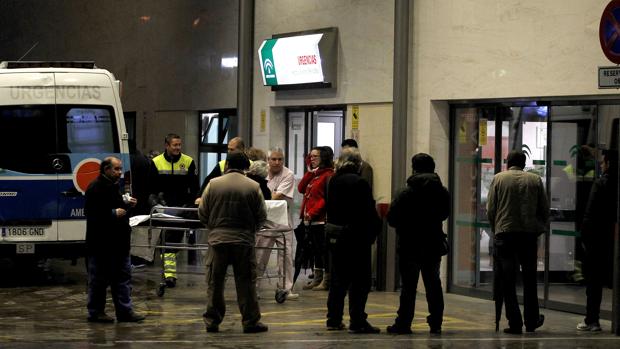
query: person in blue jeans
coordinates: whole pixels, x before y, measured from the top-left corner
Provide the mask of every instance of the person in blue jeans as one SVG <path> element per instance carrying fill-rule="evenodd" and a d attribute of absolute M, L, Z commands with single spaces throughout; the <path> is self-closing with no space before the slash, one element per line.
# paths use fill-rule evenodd
<path fill-rule="evenodd" d="M 116 321 L 121 322 L 139 322 L 146 318 L 134 312 L 131 299 L 130 227 L 127 212 L 130 207 L 134 207 L 137 203 L 136 199 L 129 196 L 123 197 L 120 192 L 119 182 L 122 172 L 122 161 L 115 157 L 107 157 L 100 163 L 100 174 L 89 186 L 85 194 L 85 211 L 87 224 L 86 233 L 87 262 L 88 274 L 88 298 L 87 305 L 89 322 L 111 323 L 115 320 L 105 313 L 107 287 L 110 286 L 116 313 Z"/>

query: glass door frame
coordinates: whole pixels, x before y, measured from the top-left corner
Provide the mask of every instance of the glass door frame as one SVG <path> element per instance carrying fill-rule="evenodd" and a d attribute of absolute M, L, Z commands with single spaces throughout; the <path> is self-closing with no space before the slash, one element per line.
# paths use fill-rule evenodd
<path fill-rule="evenodd" d="M 331 106 L 316 106 L 294 107 L 287 107 L 285 110 L 285 116 L 286 130 L 288 130 L 289 120 L 289 113 L 294 112 L 300 112 L 304 114 L 304 128 L 305 132 L 304 137 L 304 157 L 314 145 L 316 137 L 316 125 L 317 113 L 323 111 L 342 111 L 342 125 L 341 136 L 343 140 L 345 137 L 347 105 L 333 105 Z M 285 131 L 285 141 L 287 154 L 291 151 L 289 148 L 289 133 Z M 291 167 L 288 160 L 288 154 L 286 157 L 285 166 Z M 336 155 L 339 149 L 333 149 Z M 340 144 L 335 145 L 335 147 L 340 147 Z"/>
<path fill-rule="evenodd" d="M 202 163 L 200 163 L 203 154 L 215 153 L 217 158 L 216 163 L 224 159 L 227 152 L 227 141 L 237 136 L 236 132 L 237 132 L 236 124 L 237 120 L 237 110 L 233 108 L 228 109 L 217 109 L 200 111 L 197 116 L 198 120 L 198 169 L 202 169 Z M 208 113 L 218 114 L 217 118 L 221 121 L 227 120 L 226 126 L 223 122 L 218 122 L 217 137 L 217 143 L 210 142 L 212 143 L 202 142 L 208 135 L 203 134 L 202 119 L 203 115 Z M 202 183 L 204 179 L 213 168 L 209 168 L 204 171 L 200 170 L 199 173 L 200 183 Z"/>
<path fill-rule="evenodd" d="M 455 145 L 458 130 L 457 109 L 463 108 L 514 107 L 543 106 L 549 107 L 560 106 L 567 106 L 590 105 L 598 107 L 602 105 L 620 105 L 620 100 L 611 98 L 605 99 L 598 96 L 594 98 L 587 98 L 576 100 L 552 100 L 486 101 L 477 103 L 465 102 L 455 102 L 450 104 L 450 118 L 449 187 L 452 192 L 456 187 L 456 180 L 455 171 L 457 155 Z M 476 243 L 474 287 L 469 287 L 455 284 L 454 247 L 450 249 L 448 260 L 446 292 L 488 299 L 493 295 L 491 291 L 478 288 L 480 277 L 480 244 Z M 584 307 L 578 304 L 555 301 L 549 299 L 549 291 L 550 239 L 551 231 L 545 233 L 544 245 L 544 271 L 543 275 L 544 289 L 543 295 L 539 294 L 539 301 L 544 308 L 575 313 L 584 313 Z M 547 117 L 547 141 L 545 170 L 546 174 L 545 182 L 547 194 L 550 195 L 551 169 L 551 145 L 552 129 L 551 125 L 553 109 L 549 109 Z M 449 240 L 452 244 L 455 240 L 455 225 L 456 215 L 452 214 L 449 219 L 448 226 Z M 499 150 L 497 145 L 501 146 L 501 127 L 495 119 L 496 130 L 500 128 L 500 138 L 495 137 L 495 158 L 501 157 L 501 147 Z M 477 185 L 476 192 L 479 197 L 481 171 L 477 169 L 476 180 Z M 601 318 L 611 319 L 611 312 L 601 308 Z M 453 197 L 451 204 L 451 212 L 456 212 L 457 199 Z M 476 124 L 479 128 L 480 114 L 476 112 Z M 597 110 L 594 122 L 599 122 L 599 111 Z M 501 167 L 501 162 L 496 161 L 495 165 L 497 174 L 497 166 Z M 476 231 L 476 236 L 478 242 L 480 233 Z M 614 290 L 614 298 L 620 290 Z M 618 143 L 615 148 L 620 149 Z M 617 271 L 619 266 L 615 265 Z M 599 140 L 597 135 L 597 145 Z"/>

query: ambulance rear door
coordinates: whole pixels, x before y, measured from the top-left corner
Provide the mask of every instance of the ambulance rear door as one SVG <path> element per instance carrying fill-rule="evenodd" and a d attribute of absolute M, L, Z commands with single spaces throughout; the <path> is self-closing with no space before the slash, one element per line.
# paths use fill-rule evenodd
<path fill-rule="evenodd" d="M 56 90 L 58 141 L 58 152 L 66 162 L 62 166 L 65 171 L 59 175 L 58 208 L 58 241 L 84 241 L 86 231 L 84 208 L 85 199 L 84 194 L 90 182 L 98 176 L 100 161 L 106 157 L 112 155 L 122 158 L 124 166 L 129 166 L 129 161 L 120 155 L 119 127 L 117 120 L 118 113 L 114 88 L 109 73 L 92 72 L 55 72 Z"/>
<path fill-rule="evenodd" d="M 16 253 L 23 254 L 35 253 L 35 245 L 31 242 L 56 241 L 58 236 L 56 222 L 58 211 L 57 180 L 62 161 L 57 157 L 54 79 L 53 73 L 41 72 L 13 72 L 0 74 L 0 130 L 3 148 L 0 158 L 0 227 L 1 233 L 0 242 L 16 243 Z"/>

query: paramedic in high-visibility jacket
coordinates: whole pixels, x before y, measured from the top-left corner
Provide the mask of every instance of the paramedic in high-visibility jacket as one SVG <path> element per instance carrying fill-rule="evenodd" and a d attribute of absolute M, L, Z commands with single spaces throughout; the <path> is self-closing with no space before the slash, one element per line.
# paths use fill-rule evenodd
<path fill-rule="evenodd" d="M 182 141 L 179 135 L 170 132 L 165 138 L 165 151 L 152 159 L 153 165 L 149 182 L 151 187 L 149 201 L 152 207 L 157 204 L 172 207 L 193 207 L 198 190 L 198 182 L 197 169 L 194 160 L 189 156 L 181 152 L 182 146 Z M 166 249 L 163 254 L 164 266 L 164 274 L 167 287 L 175 287 L 177 278 L 176 267 L 176 250 Z M 183 237 L 183 231 L 162 231 L 162 236 L 165 236 L 165 243 L 180 243 Z"/>

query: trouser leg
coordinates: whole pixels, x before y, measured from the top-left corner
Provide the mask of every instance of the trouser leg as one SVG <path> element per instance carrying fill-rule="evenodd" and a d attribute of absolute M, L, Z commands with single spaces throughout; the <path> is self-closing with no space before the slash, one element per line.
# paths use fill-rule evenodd
<path fill-rule="evenodd" d="M 441 328 L 443 318 L 444 304 L 442 287 L 440 277 L 440 266 L 441 260 L 434 262 L 428 262 L 422 266 L 421 271 L 422 276 L 426 292 L 426 296 L 429 314 L 427 321 L 431 329 L 436 329 Z"/>
<path fill-rule="evenodd" d="M 203 315 L 205 323 L 209 326 L 212 325 L 219 325 L 222 321 L 226 311 L 224 295 L 224 287 L 226 274 L 228 263 L 228 248 L 224 245 L 213 245 L 207 250 L 206 263 L 207 302 L 206 312 Z"/>
<path fill-rule="evenodd" d="M 343 256 L 344 251 L 339 251 L 334 253 L 334 260 L 331 277 L 331 286 L 328 293 L 327 306 L 327 326 L 337 326 L 342 322 L 344 310 L 344 300 L 351 281 L 349 271 L 346 262 L 346 256 Z M 332 245 L 330 248 L 334 249 L 338 247 Z"/>
<path fill-rule="evenodd" d="M 417 285 L 419 277 L 421 266 L 420 264 L 400 254 L 399 265 L 401 277 L 401 288 L 399 308 L 397 312 L 398 315 L 395 321 L 395 324 L 407 328 L 411 326 L 415 311 L 415 304 L 417 289 Z"/>
<path fill-rule="evenodd" d="M 231 248 L 232 260 L 236 289 L 238 305 L 242 316 L 242 323 L 244 328 L 254 326 L 260 320 L 261 316 L 255 288 L 256 278 L 256 262 L 255 250 L 253 246 L 232 245 Z"/>
<path fill-rule="evenodd" d="M 284 233 L 284 237 L 277 237 L 276 242 L 278 248 L 284 248 L 284 251 L 278 249 L 278 266 L 280 275 L 284 275 L 284 289 L 291 290 L 293 286 L 293 275 L 294 271 L 293 258 L 293 230 Z"/>
<path fill-rule="evenodd" d="M 177 278 L 177 254 L 178 250 L 172 249 L 164 249 L 164 253 L 162 255 L 164 266 L 164 278 Z M 162 241 L 163 245 L 170 243 L 177 244 L 182 242 L 184 235 L 184 231 L 162 230 Z"/>
<path fill-rule="evenodd" d="M 602 302 L 602 295 L 604 275 L 600 270 L 604 261 L 603 259 L 598 259 L 588 253 L 586 256 L 585 266 L 586 272 L 585 276 L 586 284 L 586 313 L 585 324 L 599 323 L 601 300 Z"/>
<path fill-rule="evenodd" d="M 353 276 L 349 288 L 349 313 L 352 324 L 356 325 L 365 323 L 368 316 L 365 310 L 366 303 L 371 286 L 371 256 L 370 245 L 354 246 L 355 251 L 352 257 L 348 260 L 349 264 L 348 273 Z"/>
<path fill-rule="evenodd" d="M 498 238 L 496 235 L 495 248 L 500 264 L 502 279 L 502 290 L 508 322 L 511 328 L 520 328 L 523 326 L 523 322 L 520 311 L 516 292 L 516 281 L 519 265 L 517 256 L 515 250 L 517 248 L 511 238 Z"/>
<path fill-rule="evenodd" d="M 117 317 L 131 313 L 133 308 L 131 298 L 131 264 L 129 256 L 124 256 L 114 260 L 115 266 L 114 265 L 113 277 L 111 281 L 111 291 Z"/>
<path fill-rule="evenodd" d="M 528 237 L 524 239 L 523 238 L 521 246 L 518 250 L 519 254 L 519 259 L 522 271 L 524 307 L 524 321 L 526 328 L 536 328 L 539 317 L 539 307 L 537 293 L 537 237 Z"/>
<path fill-rule="evenodd" d="M 275 242 L 275 238 L 271 236 L 258 234 L 256 237 L 256 248 L 255 252 L 256 256 L 256 271 L 257 277 L 262 277 L 264 274 L 268 263 L 271 256 L 271 249 Z"/>
<path fill-rule="evenodd" d="M 320 269 L 325 269 L 325 251 L 326 247 L 325 242 L 325 238 L 324 225 L 321 224 L 317 225 L 310 225 L 310 235 L 312 239 L 312 243 L 314 258 L 315 268 Z"/>
<path fill-rule="evenodd" d="M 104 259 L 96 256 L 88 256 L 88 294 L 87 307 L 89 315 L 92 316 L 105 312 L 106 293 L 108 282 L 106 270 L 107 270 Z"/>

